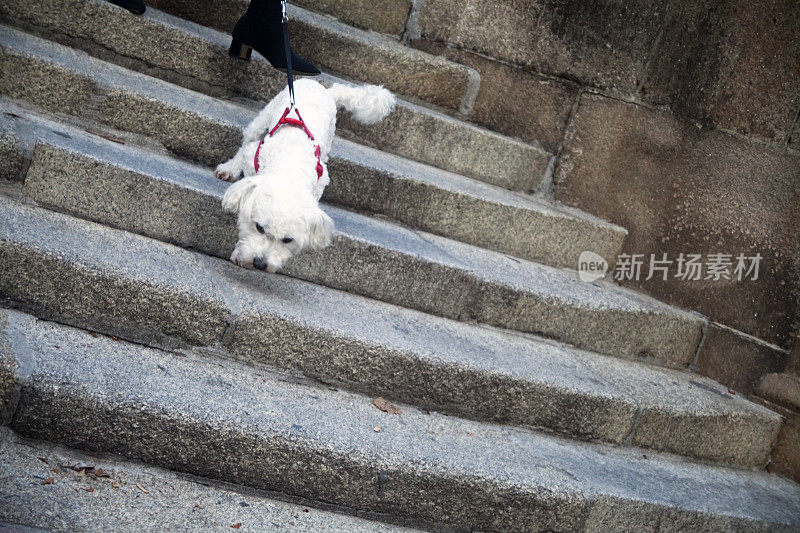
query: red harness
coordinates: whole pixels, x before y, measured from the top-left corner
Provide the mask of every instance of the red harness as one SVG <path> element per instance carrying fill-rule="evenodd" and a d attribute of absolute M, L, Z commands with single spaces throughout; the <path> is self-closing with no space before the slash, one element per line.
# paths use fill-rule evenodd
<path fill-rule="evenodd" d="M 306 125 L 301 116 L 298 109 L 294 108 L 297 115 L 297 119 L 288 116 L 293 106 L 289 106 L 285 110 L 282 116 L 272 130 L 267 134 L 271 137 L 282 125 L 288 125 L 301 128 L 312 142 L 316 140 Z M 315 155 L 317 159 L 316 171 L 318 176 L 318 181 L 322 177 L 324 169 L 321 160 L 321 149 L 319 145 L 315 143 Z M 254 159 L 254 168 L 257 173 L 260 166 L 258 161 L 260 150 L 265 138 L 262 138 L 257 148 Z"/>

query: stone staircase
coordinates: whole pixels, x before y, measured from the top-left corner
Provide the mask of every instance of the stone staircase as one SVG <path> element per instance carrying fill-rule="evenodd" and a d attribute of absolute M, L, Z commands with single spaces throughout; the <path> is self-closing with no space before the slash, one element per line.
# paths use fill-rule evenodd
<path fill-rule="evenodd" d="M 102 0 L 0 0 L 0 151 L 4 178 L 0 198 L 0 387 L 3 423 L 0 521 L 50 529 L 228 529 L 392 530 L 399 526 L 449 530 L 570 531 L 800 531 L 800 487 L 763 471 L 782 426 L 782 417 L 690 371 L 707 321 L 609 282 L 584 283 L 573 270 L 582 250 L 596 251 L 612 265 L 627 233 L 624 229 L 546 200 L 543 190 L 554 157 L 542 149 L 461 121 L 480 80 L 471 69 L 404 46 L 402 39 L 361 30 L 299 7 L 291 9 L 299 49 L 322 66 L 345 65 L 323 83 L 354 79 L 385 84 L 403 98 L 387 121 L 367 128 L 341 114 L 329 167 L 333 180 L 323 200 L 339 231 L 331 248 L 295 258 L 280 276 L 242 270 L 226 261 L 236 237 L 235 220 L 219 207 L 226 185 L 214 179 L 211 168 L 236 152 L 242 127 L 285 81 L 260 58 L 248 63 L 228 59 L 225 33 L 247 2 L 228 0 L 206 3 L 163 0 L 138 18 Z M 64 489 L 80 482 L 59 473 L 47 485 L 33 475 L 36 454 L 48 455 L 49 445 L 27 439 L 59 443 L 54 454 L 108 466 L 129 483 L 94 480 L 99 493 Z M 68 509 L 79 515 L 98 509 L 98 498 L 121 510 L 120 521 L 88 524 L 78 517 L 53 519 Z M 371 27 L 353 11 L 358 2 L 320 2 L 320 8 L 361 26 Z M 402 414 L 384 413 L 372 404 L 377 395 L 398 403 Z M 158 500 L 135 483 L 174 488 L 175 492 Z M 239 493 L 248 495 L 249 506 L 236 508 Z M 145 507 L 141 523 L 129 521 Z"/>

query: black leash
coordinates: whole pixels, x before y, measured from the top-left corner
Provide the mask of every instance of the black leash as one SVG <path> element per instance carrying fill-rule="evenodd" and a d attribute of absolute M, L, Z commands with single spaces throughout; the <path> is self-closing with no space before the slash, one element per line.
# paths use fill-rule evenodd
<path fill-rule="evenodd" d="M 290 107 L 295 107 L 295 99 L 293 81 L 293 75 L 290 44 L 289 40 L 288 25 L 288 18 L 286 10 L 286 0 L 282 0 L 282 21 L 284 44 L 286 59 L 288 86 L 290 101 Z"/>

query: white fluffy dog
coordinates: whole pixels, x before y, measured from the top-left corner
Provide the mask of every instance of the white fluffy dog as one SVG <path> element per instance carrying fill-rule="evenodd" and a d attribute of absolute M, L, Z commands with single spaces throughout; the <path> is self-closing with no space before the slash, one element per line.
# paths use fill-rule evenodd
<path fill-rule="evenodd" d="M 322 249 L 330 244 L 334 228 L 332 220 L 317 204 L 329 179 L 326 164 L 334 135 L 337 106 L 347 108 L 360 123 L 375 123 L 384 118 L 394 107 L 395 97 L 383 87 L 366 85 L 357 87 L 335 84 L 329 89 L 311 79 L 301 79 L 294 84 L 297 106 L 289 111 L 288 88 L 275 97 L 244 130 L 242 146 L 233 158 L 217 167 L 215 174 L 219 179 L 234 182 L 225 193 L 222 204 L 224 209 L 238 214 L 239 238 L 230 260 L 240 266 L 275 272 L 291 257 L 307 249 Z"/>

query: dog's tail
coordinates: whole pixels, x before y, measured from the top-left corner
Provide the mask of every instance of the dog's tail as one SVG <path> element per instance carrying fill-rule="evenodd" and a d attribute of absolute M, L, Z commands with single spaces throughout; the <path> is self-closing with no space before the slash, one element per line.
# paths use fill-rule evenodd
<path fill-rule="evenodd" d="M 389 114 L 394 107 L 396 99 L 390 91 L 380 86 L 370 85 L 352 86 L 335 83 L 328 90 L 335 100 L 337 107 L 342 107 L 353 114 L 353 116 L 357 121 L 368 124 L 377 123 Z"/>

